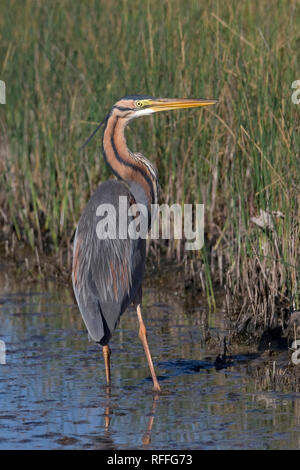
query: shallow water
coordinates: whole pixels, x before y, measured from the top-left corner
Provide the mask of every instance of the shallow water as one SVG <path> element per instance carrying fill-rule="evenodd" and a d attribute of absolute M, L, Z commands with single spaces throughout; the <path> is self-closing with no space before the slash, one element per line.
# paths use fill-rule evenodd
<path fill-rule="evenodd" d="M 103 359 L 99 347 L 88 340 L 87 334 L 70 289 L 60 287 L 59 283 L 37 284 L 14 283 L 8 273 L 3 272 L 0 277 L 0 338 L 6 345 L 5 365 L 0 363 L 0 449 L 165 449 L 295 449 L 300 447 L 300 397 L 295 393 L 280 393 L 273 390 L 263 390 L 247 372 L 247 364 L 257 355 L 243 347 L 226 368 L 216 367 L 215 359 L 220 350 L 208 351 L 203 340 L 203 314 L 206 310 L 197 302 L 197 308 L 187 310 L 176 293 L 145 287 L 143 315 L 148 329 L 148 338 L 155 365 L 164 394 L 158 396 L 151 392 L 152 386 L 142 347 L 137 335 L 137 320 L 135 311 L 131 309 L 126 312 L 110 344 L 112 351 L 112 385 L 110 394 L 106 391 Z M 208 316 L 211 335 L 222 334 L 225 328 L 222 312 Z"/>

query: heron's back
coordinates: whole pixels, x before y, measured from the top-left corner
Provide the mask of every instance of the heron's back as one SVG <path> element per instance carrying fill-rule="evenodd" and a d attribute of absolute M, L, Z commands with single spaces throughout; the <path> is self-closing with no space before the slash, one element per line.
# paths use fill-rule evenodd
<path fill-rule="evenodd" d="M 119 197 L 122 196 L 127 199 L 129 205 L 134 202 L 133 197 L 126 185 L 120 181 L 110 180 L 101 184 L 96 190 L 89 201 L 79 221 L 74 239 L 73 260 L 73 271 L 72 276 L 75 295 L 85 324 L 92 339 L 103 345 L 108 343 L 121 315 L 135 298 L 141 285 L 144 272 L 145 256 L 145 240 L 140 238 L 136 240 L 130 238 L 122 239 L 119 235 Z M 109 237 L 104 240 L 101 234 L 104 226 L 109 229 Z M 99 215 L 102 207 L 102 217 Z M 126 223 L 130 223 L 129 217 Z M 113 229 L 115 224 L 115 234 Z"/>

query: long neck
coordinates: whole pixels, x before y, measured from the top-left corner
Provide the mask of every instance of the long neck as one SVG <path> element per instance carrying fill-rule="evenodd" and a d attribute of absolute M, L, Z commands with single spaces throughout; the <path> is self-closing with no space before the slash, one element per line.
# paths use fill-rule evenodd
<path fill-rule="evenodd" d="M 140 154 L 135 154 L 130 151 L 127 146 L 124 132 L 126 124 L 126 120 L 118 115 L 118 110 L 114 107 L 107 120 L 103 136 L 103 154 L 107 164 L 109 165 L 115 175 L 120 179 L 124 180 L 128 185 L 130 190 L 135 198 L 136 202 L 146 205 L 149 211 L 152 204 L 157 204 L 157 177 L 154 169 L 149 161 Z"/>

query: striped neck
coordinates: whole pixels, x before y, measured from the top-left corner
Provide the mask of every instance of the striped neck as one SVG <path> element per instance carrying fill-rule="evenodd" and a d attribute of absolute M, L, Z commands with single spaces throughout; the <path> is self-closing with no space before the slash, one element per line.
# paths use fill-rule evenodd
<path fill-rule="evenodd" d="M 138 153 L 132 153 L 127 146 L 124 131 L 129 119 L 120 114 L 120 110 L 114 106 L 107 120 L 103 135 L 103 154 L 106 162 L 110 167 L 114 174 L 128 184 L 129 188 L 137 203 L 146 205 L 150 215 L 151 211 L 151 204 L 156 204 L 158 197 L 158 184 L 156 171 L 150 162 L 142 155 Z"/>

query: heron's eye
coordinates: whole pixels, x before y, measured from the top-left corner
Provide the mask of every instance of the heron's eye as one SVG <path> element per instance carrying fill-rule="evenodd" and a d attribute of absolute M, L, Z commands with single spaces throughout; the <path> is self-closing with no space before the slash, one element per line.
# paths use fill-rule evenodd
<path fill-rule="evenodd" d="M 141 101 L 136 101 L 135 105 L 136 103 L 136 107 L 143 107 L 143 102 Z"/>

